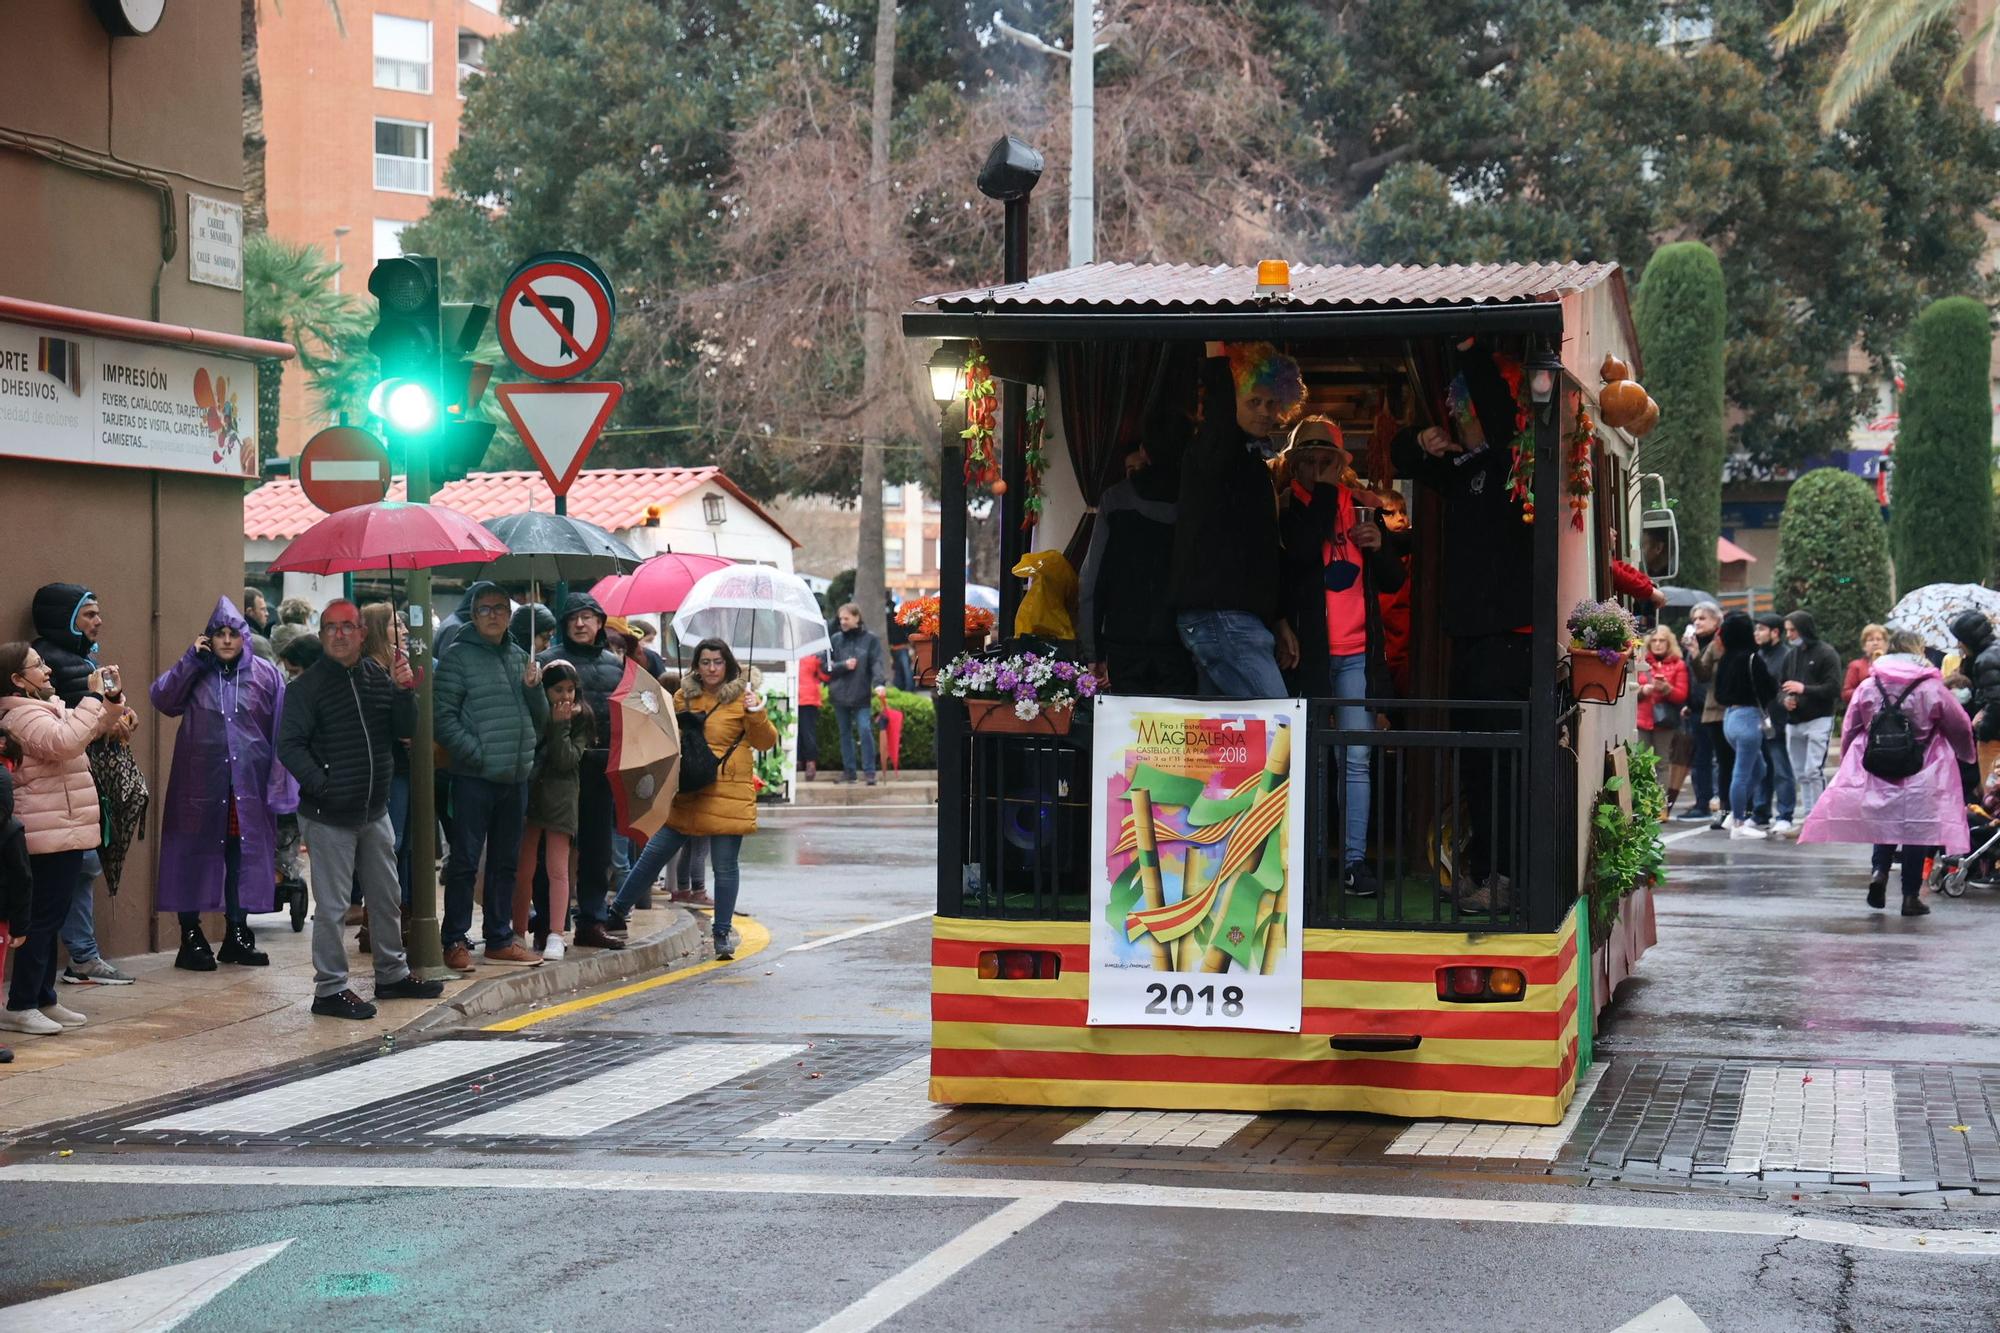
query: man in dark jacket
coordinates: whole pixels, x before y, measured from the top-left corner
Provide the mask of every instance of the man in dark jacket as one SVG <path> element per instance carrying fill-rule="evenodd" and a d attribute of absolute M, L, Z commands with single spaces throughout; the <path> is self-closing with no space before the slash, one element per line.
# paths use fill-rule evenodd
<path fill-rule="evenodd" d="M 1107 488 L 1099 498 L 1096 519 L 1080 576 L 1080 636 L 1087 660 L 1104 665 L 1110 689 L 1121 694 L 1191 697 L 1199 689 L 1193 661 L 1180 639 L 1172 606 L 1158 595 L 1159 571 L 1172 567 L 1181 483 L 1177 449 L 1169 451 L 1171 461 L 1156 460 L 1142 447 L 1126 457 L 1126 478 Z"/>
<path fill-rule="evenodd" d="M 605 927 L 612 866 L 615 809 L 606 770 L 611 729 L 609 697 L 622 681 L 625 661 L 608 647 L 603 606 L 587 593 L 570 594 L 563 607 L 559 641 L 537 657 L 542 668 L 559 659 L 577 668 L 582 701 L 592 710 L 598 744 L 585 752 L 579 771 L 577 852 L 578 868 L 574 894 L 578 923 L 572 942 L 578 946 L 623 949 L 625 943 Z M 543 919 L 543 930 L 553 925 Z"/>
<path fill-rule="evenodd" d="M 1764 712 L 1769 725 L 1761 746 L 1764 764 L 1758 804 L 1754 812 L 1756 825 L 1782 837 L 1795 833 L 1796 786 L 1788 752 L 1787 731 L 1790 715 L 1779 693 Z M 1762 613 L 1755 618 L 1754 634 L 1757 654 L 1773 681 L 1783 680 L 1789 653 L 1783 619 L 1774 613 Z"/>
<path fill-rule="evenodd" d="M 512 937 L 512 899 L 530 778 L 533 774 L 537 743 L 549 714 L 538 663 L 509 637 L 510 600 L 499 586 L 483 579 L 472 586 L 471 630 L 458 635 L 438 663 L 434 689 L 435 737 L 450 755 L 452 822 L 442 932 L 445 965 L 458 971 L 471 967 L 469 943 L 474 881 L 483 855 L 486 869 L 482 931 L 487 961 L 532 966 L 543 960 Z"/>
<path fill-rule="evenodd" d="M 1983 612 L 1969 609 L 1954 619 L 1950 627 L 1961 647 L 1961 671 L 1972 683 L 1972 698 L 1967 710 L 1973 714 L 1975 740 L 1978 744 L 1980 781 L 1985 783 L 1996 761 L 2000 759 L 2000 636 L 1996 636 L 1993 624 Z"/>
<path fill-rule="evenodd" d="M 1844 669 L 1837 651 L 1818 637 L 1813 616 L 1802 608 L 1785 616 L 1785 629 L 1790 647 L 1780 685 L 1780 696 L 1787 715 L 1786 740 L 1791 765 L 1798 790 L 1797 813 L 1801 822 L 1809 815 L 1825 785 L 1823 768 L 1829 750 L 1834 712 L 1838 705 Z"/>
<path fill-rule="evenodd" d="M 407 660 L 398 655 L 393 675 L 362 653 L 362 629 L 354 603 L 337 599 L 323 610 L 320 628 L 326 655 L 287 686 L 277 757 L 299 783 L 299 817 L 310 852 L 315 911 L 312 950 L 316 974 L 313 1014 L 350 1019 L 373 1019 L 377 1008 L 351 991 L 341 923 L 358 881 L 369 913 L 377 998 L 436 998 L 443 983 L 420 981 L 410 974 L 402 941 L 400 893 L 389 804 L 394 748 L 412 734 L 415 721 L 415 680 Z"/>
<path fill-rule="evenodd" d="M 102 664 L 98 648 L 104 620 L 95 592 L 81 585 L 55 582 L 36 590 L 31 613 L 38 634 L 33 646 L 52 671 L 52 687 L 67 706 L 75 707 L 86 692 L 89 675 Z M 59 936 L 70 960 L 61 975 L 64 983 L 82 985 L 131 985 L 134 979 L 101 957 L 94 931 L 94 885 L 103 868 L 99 850 L 84 853 L 81 877 Z M 110 745 L 127 742 L 136 726 L 137 716 L 124 702 L 121 680 L 117 691 L 106 685 L 105 703 L 122 707 L 121 730 L 92 742 L 93 754 Z"/>
<path fill-rule="evenodd" d="M 824 658 L 829 684 L 827 692 L 836 711 L 843 761 L 842 783 L 854 783 L 857 769 L 857 732 L 861 766 L 865 769 L 867 785 L 877 785 L 877 759 L 870 703 L 876 694 L 886 698 L 887 667 L 881 641 L 863 626 L 861 609 L 850 602 L 837 610 L 838 628 L 831 637 L 831 648 Z"/>

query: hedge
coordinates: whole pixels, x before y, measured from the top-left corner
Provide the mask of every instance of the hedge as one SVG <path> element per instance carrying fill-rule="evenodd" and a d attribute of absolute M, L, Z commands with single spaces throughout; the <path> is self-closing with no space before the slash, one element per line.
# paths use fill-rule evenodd
<path fill-rule="evenodd" d="M 1774 569 L 1773 596 L 1780 614 L 1803 608 L 1813 614 L 1821 636 L 1848 658 L 1858 655 L 1860 629 L 1881 618 L 1890 610 L 1889 539 L 1873 489 L 1859 477 L 1838 468 L 1822 468 L 1806 473 L 1790 489 L 1780 521 L 1778 553 Z"/>
<path fill-rule="evenodd" d="M 1685 587 L 1714 590 L 1720 577 L 1715 548 L 1720 529 L 1721 478 L 1725 443 L 1724 343 L 1727 305 L 1720 261 L 1706 245 L 1691 241 L 1661 246 L 1647 264 L 1636 295 L 1635 319 L 1641 350 L 1641 380 L 1661 409 L 1660 424 L 1641 446 L 1640 459 L 1643 469 L 1660 473 L 1679 524 L 1681 560 L 1677 583 Z"/>
<path fill-rule="evenodd" d="M 1898 587 L 1906 591 L 1937 582 L 1981 583 L 1990 571 L 1992 540 L 1993 411 L 1989 381 L 1991 337 L 1986 306 L 1961 296 L 1933 302 L 1916 320 L 1909 335 L 1905 385 L 1893 460 L 1890 535 Z"/>
<path fill-rule="evenodd" d="M 901 741 L 901 767 L 908 769 L 936 769 L 936 725 L 934 704 L 931 695 L 905 692 L 891 687 L 888 692 L 889 704 L 903 711 L 904 717 Z M 829 701 L 820 708 L 818 724 L 821 770 L 838 771 L 841 766 L 838 725 L 835 709 Z"/>

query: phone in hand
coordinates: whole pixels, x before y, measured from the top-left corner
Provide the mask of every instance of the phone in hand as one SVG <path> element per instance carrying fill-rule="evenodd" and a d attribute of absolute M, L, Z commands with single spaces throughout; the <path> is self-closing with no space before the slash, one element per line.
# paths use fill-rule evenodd
<path fill-rule="evenodd" d="M 115 697 L 121 694 L 119 667 L 111 665 L 100 668 L 100 682 L 103 694 L 107 697 Z"/>

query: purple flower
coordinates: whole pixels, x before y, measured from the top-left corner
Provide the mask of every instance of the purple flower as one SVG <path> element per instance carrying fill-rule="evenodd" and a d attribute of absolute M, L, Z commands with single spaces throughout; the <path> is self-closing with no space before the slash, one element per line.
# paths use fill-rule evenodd
<path fill-rule="evenodd" d="M 1079 693 L 1085 697 L 1092 697 L 1097 693 L 1098 685 L 1095 677 L 1087 673 L 1079 675 L 1078 682 Z"/>
<path fill-rule="evenodd" d="M 1072 664 L 1065 662 L 1058 662 L 1053 669 L 1055 675 L 1062 680 L 1068 681 L 1076 678 L 1077 670 Z"/>
<path fill-rule="evenodd" d="M 1019 680 L 1019 676 L 1011 668 L 1001 668 L 996 675 L 995 683 L 998 688 L 1004 691 L 1013 689 Z"/>
<path fill-rule="evenodd" d="M 1026 682 L 1022 682 L 1014 691 L 1015 699 L 1023 701 L 1032 700 L 1035 696 L 1034 686 Z"/>

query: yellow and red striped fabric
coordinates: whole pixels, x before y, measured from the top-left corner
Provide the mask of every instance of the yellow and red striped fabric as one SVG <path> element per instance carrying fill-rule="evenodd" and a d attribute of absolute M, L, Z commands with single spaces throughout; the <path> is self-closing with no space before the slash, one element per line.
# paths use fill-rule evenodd
<path fill-rule="evenodd" d="M 1555 1125 L 1563 1115 L 1575 1086 L 1578 1031 L 1577 915 L 1557 933 L 1472 935 L 1403 931 L 1306 930 L 1303 1022 L 1300 1034 L 1208 1029 L 1087 1026 L 1089 923 L 935 919 L 933 945 L 931 1098 L 939 1102 L 1180 1109 L 1354 1111 L 1414 1118 L 1446 1117 Z M 1436 998 L 1435 971 L 1441 965 L 1509 966 L 1524 971 L 1528 987 L 1520 1002 L 1457 1005 Z M 1061 953 L 1061 975 L 1051 981 L 980 979 L 977 958 L 982 951 L 1029 948 Z M 1331 1049 L 1333 1035 L 1421 1036 L 1415 1050 L 1359 1053 Z"/>

